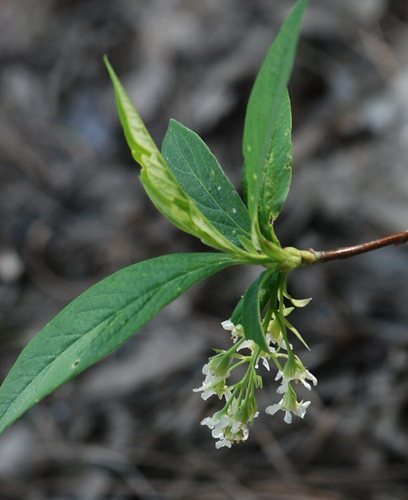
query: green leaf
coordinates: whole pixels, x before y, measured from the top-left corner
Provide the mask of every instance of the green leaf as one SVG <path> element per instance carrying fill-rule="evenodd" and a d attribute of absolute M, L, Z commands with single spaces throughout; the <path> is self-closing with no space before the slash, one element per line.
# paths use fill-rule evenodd
<path fill-rule="evenodd" d="M 240 300 L 238 302 L 235 307 L 230 319 L 233 324 L 236 325 L 242 324 L 243 312 L 243 308 L 244 296 L 241 296 Z"/>
<path fill-rule="evenodd" d="M 242 323 L 244 330 L 244 334 L 247 339 L 252 340 L 257 343 L 260 348 L 264 351 L 268 352 L 268 346 L 263 329 L 261 315 L 262 311 L 267 304 L 273 293 L 276 297 L 276 289 L 278 282 L 279 273 L 269 270 L 262 273 L 248 288 L 242 300 L 242 311 L 237 310 L 236 321 L 239 317 L 238 314 L 242 314 Z M 239 302 L 237 308 L 239 307 Z"/>
<path fill-rule="evenodd" d="M 250 234 L 251 224 L 248 211 L 236 190 L 224 173 L 216 158 L 200 137 L 195 133 L 175 120 L 171 120 L 162 145 L 162 153 L 173 174 L 188 195 L 195 203 L 198 208 L 216 229 L 235 245 L 241 246 L 243 238 L 250 241 Z"/>
<path fill-rule="evenodd" d="M 133 105 L 127 93 L 105 55 L 104 61 L 113 84 L 120 121 L 129 147 L 134 158 L 142 166 L 142 182 L 149 196 L 157 208 L 178 227 L 187 232 L 191 233 L 189 211 L 190 201 L 172 175 L 160 152 L 146 128 L 139 114 Z"/>
<path fill-rule="evenodd" d="M 14 366 L 0 389 L 0 433 L 32 406 L 65 382 L 77 375 L 88 367 L 115 350 L 156 315 L 164 307 L 197 282 L 227 267 L 238 263 L 231 256 L 213 253 L 197 253 L 195 254 L 177 254 L 159 257 L 135 264 L 117 272 L 92 287 L 76 299 L 51 320 L 21 353 Z"/>
<path fill-rule="evenodd" d="M 146 128 L 139 114 L 133 105 L 129 97 L 112 67 L 107 56 L 104 56 L 104 62 L 114 87 L 115 95 L 120 119 L 127 142 L 134 158 L 143 168 L 149 166 L 149 161 L 153 160 L 161 164 L 161 155 L 155 143 Z"/>
<path fill-rule="evenodd" d="M 139 114 L 133 105 L 129 97 L 105 55 L 104 60 L 113 84 L 120 118 L 127 142 L 134 158 L 142 166 L 141 180 L 145 190 L 157 209 L 175 225 L 184 231 L 197 237 L 205 244 L 231 254 L 243 256 L 244 252 L 214 227 L 184 190 L 170 169 L 147 130 Z"/>
<path fill-rule="evenodd" d="M 297 337 L 308 350 L 310 350 L 310 348 L 298 330 L 285 318 L 284 321 L 284 323 L 289 330 Z"/>
<path fill-rule="evenodd" d="M 280 152 L 273 151 L 272 147 L 279 147 L 283 152 L 287 147 L 285 136 L 288 132 L 287 128 L 278 134 L 277 129 L 278 122 L 288 123 L 286 96 L 286 89 L 292 68 L 303 16 L 308 0 L 299 0 L 279 32 L 268 52 L 264 62 L 259 72 L 249 99 L 245 121 L 243 145 L 243 151 L 245 163 L 244 177 L 246 186 L 249 211 L 252 220 L 256 226 L 257 215 L 260 199 L 266 173 L 276 172 L 276 168 L 283 168 L 281 165 L 275 168 L 269 165 L 274 157 L 282 156 Z M 285 183 L 277 182 L 276 186 L 286 189 Z M 278 200 L 274 209 L 275 213 L 282 201 Z"/>
<path fill-rule="evenodd" d="M 260 311 L 263 311 L 267 305 L 272 296 L 277 298 L 277 292 L 278 280 L 279 272 L 272 272 L 269 270 L 268 278 L 264 280 L 262 284 L 262 289 L 259 294 L 260 296 Z M 243 307 L 245 295 L 240 298 L 240 299 L 235 307 L 230 319 L 234 325 L 242 324 L 243 320 Z"/>
<path fill-rule="evenodd" d="M 271 134 L 269 151 L 264 166 L 263 180 L 260 188 L 259 209 L 259 219 L 261 230 L 266 237 L 271 237 L 271 225 L 276 220 L 284 205 L 289 191 L 292 174 L 292 150 L 291 131 L 292 125 L 290 101 L 289 96 L 286 91 L 282 106 L 279 109 L 276 121 Z"/>

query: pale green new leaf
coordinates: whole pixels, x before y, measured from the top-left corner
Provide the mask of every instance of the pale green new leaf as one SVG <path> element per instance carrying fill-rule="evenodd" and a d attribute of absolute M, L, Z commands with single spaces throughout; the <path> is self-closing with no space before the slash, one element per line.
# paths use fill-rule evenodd
<path fill-rule="evenodd" d="M 216 158 L 200 137 L 195 133 L 175 120 L 171 120 L 162 145 L 162 153 L 173 174 L 184 190 L 195 203 L 197 207 L 218 231 L 235 245 L 241 246 L 243 239 L 250 242 L 250 234 L 251 224 L 248 211 L 236 190 L 223 171 Z"/>
<path fill-rule="evenodd" d="M 180 229 L 201 239 L 205 244 L 232 254 L 243 253 L 214 227 L 197 207 L 193 200 L 191 200 L 172 173 L 146 128 L 142 120 L 109 62 L 106 56 L 105 63 L 113 84 L 120 118 L 127 142 L 135 159 L 142 166 L 141 179 L 142 183 L 148 195 L 158 210 Z"/>
<path fill-rule="evenodd" d="M 274 157 L 281 156 L 281 152 L 277 153 L 271 149 L 277 147 L 283 151 L 287 150 L 288 129 L 284 130 L 277 135 L 277 122 L 281 121 L 285 124 L 289 123 L 289 117 L 285 115 L 288 107 L 285 103 L 287 96 L 286 89 L 292 68 L 303 16 L 308 0 L 299 0 L 280 30 L 268 52 L 264 62 L 259 72 L 249 99 L 245 120 L 243 146 L 243 151 L 245 163 L 244 178 L 246 186 L 249 211 L 255 225 L 266 173 L 276 175 L 276 169 L 285 168 L 285 162 L 275 167 L 268 165 Z M 271 206 L 273 212 L 278 211 L 282 200 L 278 200 Z M 287 192 L 286 180 L 281 186 Z M 280 186 L 280 182 L 276 181 L 276 187 Z"/>
<path fill-rule="evenodd" d="M 194 254 L 177 254 L 159 257 L 135 264 L 119 271 L 90 288 L 65 308 L 38 333 L 22 352 L 0 389 L 0 433 L 31 407 L 62 384 L 77 375 L 88 367 L 115 350 L 155 316 L 161 309 L 199 281 L 227 267 L 238 263 L 232 256 L 215 253 L 198 253 Z"/>

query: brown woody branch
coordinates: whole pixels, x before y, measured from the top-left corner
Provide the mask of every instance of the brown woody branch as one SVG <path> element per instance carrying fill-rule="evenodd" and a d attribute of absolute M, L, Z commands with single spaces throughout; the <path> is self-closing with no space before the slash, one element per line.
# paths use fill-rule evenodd
<path fill-rule="evenodd" d="M 310 250 L 317 258 L 316 263 L 321 262 L 327 262 L 332 260 L 343 259 L 368 252 L 391 245 L 400 245 L 408 242 L 408 230 L 390 235 L 380 239 L 357 245 L 326 251 L 320 251 Z"/>

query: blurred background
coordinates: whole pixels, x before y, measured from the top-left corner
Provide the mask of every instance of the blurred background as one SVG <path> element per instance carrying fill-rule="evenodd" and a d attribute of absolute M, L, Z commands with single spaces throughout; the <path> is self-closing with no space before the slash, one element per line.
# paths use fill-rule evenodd
<path fill-rule="evenodd" d="M 289 285 L 294 296 L 313 297 L 313 302 L 296 316 L 295 323 L 312 347 L 302 358 L 320 382 L 311 396 L 312 405 L 305 419 L 286 426 L 279 415 L 271 417 L 261 412 L 245 444 L 217 452 L 208 430 L 199 422 L 217 409 L 217 401 L 204 403 L 192 389 L 202 383 L 201 367 L 214 348 L 229 346 L 229 337 L 220 327 L 258 269 L 229 270 L 197 286 L 176 302 L 119 351 L 54 393 L 0 437 L 0 499 L 9 499 L 267 499 L 408 499 L 408 247 L 399 247 L 294 272 Z M 102 63 L 102 54 L 107 53 L 156 140 L 160 144 L 171 116 L 196 130 L 210 145 L 235 184 L 239 185 L 242 160 L 240 150 L 245 106 L 257 69 L 277 29 L 293 4 L 292 0 L 40 0 L 0 0 L 0 374 L 3 379 L 23 346 L 62 307 L 97 280 L 130 263 L 169 252 L 204 250 L 200 243 L 171 226 L 152 206 L 138 182 L 138 168 L 132 161 L 119 126 L 112 89 Z M 293 103 L 295 156 L 293 186 L 277 229 L 284 246 L 325 249 L 367 241 L 408 227 L 408 2 L 404 0 L 313 0 L 307 13 L 290 91 Z M 259 394 L 260 409 L 278 401 L 272 376 L 265 374 L 265 388 Z"/>

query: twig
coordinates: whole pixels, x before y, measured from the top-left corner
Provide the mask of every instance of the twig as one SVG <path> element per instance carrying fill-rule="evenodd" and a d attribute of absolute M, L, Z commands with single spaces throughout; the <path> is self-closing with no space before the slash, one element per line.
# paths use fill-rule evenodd
<path fill-rule="evenodd" d="M 343 259 L 368 252 L 391 245 L 400 245 L 408 242 L 408 230 L 406 230 L 372 241 L 358 245 L 340 248 L 338 249 L 326 251 L 316 251 L 310 248 L 310 250 L 317 258 L 316 263 L 321 262 L 326 262 L 339 259 Z"/>

